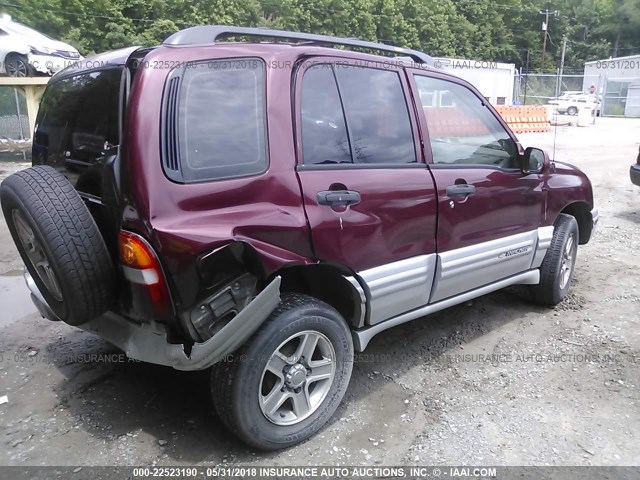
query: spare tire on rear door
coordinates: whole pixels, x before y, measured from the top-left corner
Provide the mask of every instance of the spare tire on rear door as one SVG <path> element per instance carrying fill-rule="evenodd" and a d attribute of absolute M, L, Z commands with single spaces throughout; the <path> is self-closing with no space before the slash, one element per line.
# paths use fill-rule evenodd
<path fill-rule="evenodd" d="M 99 229 L 81 197 L 65 177 L 50 166 L 35 166 L 9 176 L 0 186 L 0 199 L 4 215 L 13 239 L 24 262 L 44 298 L 54 313 L 62 320 L 72 325 L 79 325 L 102 314 L 109 309 L 114 296 L 115 271 L 113 263 Z"/>

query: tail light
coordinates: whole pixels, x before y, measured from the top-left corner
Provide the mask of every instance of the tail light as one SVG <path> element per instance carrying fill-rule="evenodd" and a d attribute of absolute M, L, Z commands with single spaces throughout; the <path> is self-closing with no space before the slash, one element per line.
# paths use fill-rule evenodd
<path fill-rule="evenodd" d="M 166 314 L 170 303 L 170 297 L 163 271 L 157 256 L 147 241 L 139 235 L 125 231 L 119 231 L 119 253 L 125 278 L 134 284 L 141 286 L 146 291 L 155 311 L 160 314 Z"/>

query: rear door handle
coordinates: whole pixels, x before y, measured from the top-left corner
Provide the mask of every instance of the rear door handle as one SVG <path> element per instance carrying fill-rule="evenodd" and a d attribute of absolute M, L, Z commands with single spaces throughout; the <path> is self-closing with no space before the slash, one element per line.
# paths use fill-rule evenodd
<path fill-rule="evenodd" d="M 321 191 L 317 193 L 317 200 L 320 205 L 337 206 L 341 206 L 354 205 L 360 203 L 361 199 L 360 193 L 356 191 L 342 190 L 331 190 L 329 191 Z"/>
<path fill-rule="evenodd" d="M 452 185 L 447 187 L 446 192 L 447 196 L 450 197 L 463 196 L 467 196 L 472 195 L 476 193 L 476 188 L 474 185 L 466 184 L 458 184 Z"/>

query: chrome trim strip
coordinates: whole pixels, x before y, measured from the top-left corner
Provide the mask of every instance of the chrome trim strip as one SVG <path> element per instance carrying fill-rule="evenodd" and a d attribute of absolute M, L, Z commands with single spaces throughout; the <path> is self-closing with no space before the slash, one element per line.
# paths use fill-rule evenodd
<path fill-rule="evenodd" d="M 361 330 L 352 331 L 354 345 L 354 349 L 358 352 L 362 352 L 374 336 L 383 331 L 393 327 L 430 314 L 500 289 L 511 285 L 520 284 L 535 284 L 539 283 L 540 277 L 540 271 L 536 269 L 527 271 L 519 274 L 448 299 L 422 307 Z"/>
<path fill-rule="evenodd" d="M 370 309 L 369 324 L 375 324 L 405 312 L 426 305 L 433 280 L 437 255 L 429 254 L 406 259 L 359 272 L 359 276 L 363 281 L 369 291 L 370 299 Z"/>
<path fill-rule="evenodd" d="M 539 268 L 545 256 L 547 251 L 550 246 L 553 237 L 554 231 L 554 226 L 548 226 L 544 227 L 538 227 L 538 240 L 535 255 L 531 264 L 531 268 Z"/>
<path fill-rule="evenodd" d="M 441 253 L 438 257 L 438 266 L 429 303 L 433 303 L 508 277 L 515 274 L 526 271 L 530 268 L 533 257 L 538 235 L 537 230 L 522 233 L 461 248 Z"/>

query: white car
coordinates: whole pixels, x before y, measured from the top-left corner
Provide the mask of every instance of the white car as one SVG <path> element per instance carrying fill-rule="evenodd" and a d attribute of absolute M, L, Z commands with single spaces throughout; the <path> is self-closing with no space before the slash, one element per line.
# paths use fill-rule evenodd
<path fill-rule="evenodd" d="M 31 76 L 39 73 L 47 75 L 51 75 L 71 64 L 83 58 L 75 48 L 63 42 L 55 40 L 35 30 L 13 21 L 9 17 L 5 16 L 0 19 L 0 72 L 14 77 L 22 77 Z"/>
<path fill-rule="evenodd" d="M 596 115 L 600 115 L 600 101 L 593 95 L 587 94 L 577 95 L 574 94 L 570 95 L 558 97 L 558 99 L 549 101 L 549 104 L 556 106 L 556 110 L 560 114 L 576 115 L 579 109 L 586 106 L 592 107 L 590 108 L 596 111 Z"/>

